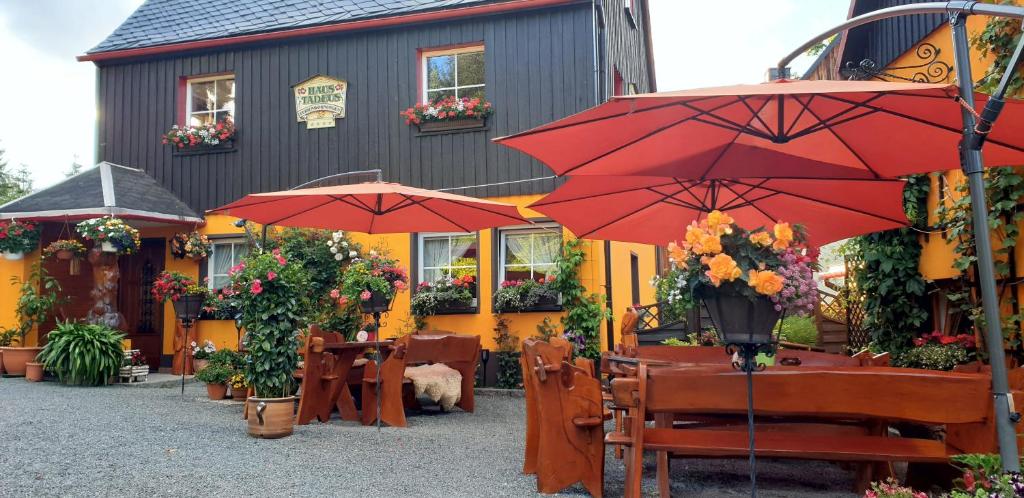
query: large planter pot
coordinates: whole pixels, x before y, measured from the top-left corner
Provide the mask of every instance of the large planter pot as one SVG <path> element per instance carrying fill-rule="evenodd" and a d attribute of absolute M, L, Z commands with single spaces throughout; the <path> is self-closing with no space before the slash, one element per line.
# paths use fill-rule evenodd
<path fill-rule="evenodd" d="M 42 382 L 44 377 L 44 367 L 42 363 L 34 362 L 27 362 L 25 366 L 26 370 L 25 375 L 26 380 L 32 382 Z"/>
<path fill-rule="evenodd" d="M 214 400 L 222 400 L 226 397 L 227 389 L 227 384 L 207 384 L 206 386 L 209 399 Z"/>
<path fill-rule="evenodd" d="M 1 349 L 4 351 L 2 357 L 4 365 L 4 369 L 9 375 L 22 376 L 26 374 L 26 363 L 34 361 L 38 353 L 42 351 L 42 347 L 6 347 Z"/>
<path fill-rule="evenodd" d="M 209 359 L 194 359 L 193 362 L 194 372 L 197 373 L 205 368 L 209 365 Z"/>
<path fill-rule="evenodd" d="M 14 252 L 4 251 L 3 254 L 4 259 L 13 261 L 22 260 L 24 257 L 24 253 L 20 252 Z"/>
<path fill-rule="evenodd" d="M 255 437 L 269 439 L 274 439 L 288 436 L 292 434 L 294 421 L 294 397 L 278 398 L 262 398 L 252 397 L 247 399 L 248 407 L 248 435 Z"/>
<path fill-rule="evenodd" d="M 360 300 L 360 305 L 362 312 L 366 314 L 383 313 L 390 310 L 393 299 L 394 296 L 390 296 L 373 292 L 368 300 Z"/>
<path fill-rule="evenodd" d="M 775 310 L 775 305 L 768 297 L 763 296 L 753 299 L 740 294 L 736 294 L 713 292 L 707 292 L 701 295 L 720 339 L 727 344 L 767 344 L 773 342 L 772 331 L 780 318 L 781 312 Z"/>
<path fill-rule="evenodd" d="M 204 296 L 198 295 L 183 295 L 177 301 L 172 301 L 176 317 L 181 320 L 194 320 L 198 318 L 202 310 Z"/>

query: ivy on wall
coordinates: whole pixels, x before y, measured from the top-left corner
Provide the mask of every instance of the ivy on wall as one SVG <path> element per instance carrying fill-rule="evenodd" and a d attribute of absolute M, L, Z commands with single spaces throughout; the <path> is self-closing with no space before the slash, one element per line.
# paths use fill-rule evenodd
<path fill-rule="evenodd" d="M 580 239 L 572 239 L 564 242 L 560 256 L 556 260 L 556 277 L 551 286 L 561 294 L 563 307 L 567 314 L 561 319 L 565 337 L 575 344 L 576 354 L 586 358 L 600 359 L 600 329 L 602 322 L 610 316 L 610 311 L 603 307 L 603 298 L 600 294 L 589 293 L 580 281 L 580 271 L 585 255 Z"/>

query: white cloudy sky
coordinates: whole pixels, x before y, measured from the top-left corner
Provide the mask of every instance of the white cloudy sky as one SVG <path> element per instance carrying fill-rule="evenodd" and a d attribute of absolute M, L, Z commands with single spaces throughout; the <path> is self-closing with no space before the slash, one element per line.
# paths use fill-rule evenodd
<path fill-rule="evenodd" d="M 76 156 L 84 165 L 93 162 L 94 98 L 94 70 L 91 63 L 79 63 L 73 58 L 98 43 L 139 5 L 143 0 L 0 0 L 0 75 L 0 144 L 10 165 L 28 164 L 37 188 L 57 182 Z M 719 0 L 713 3 L 702 0 L 651 0 L 656 66 L 659 90 L 666 90 L 762 81 L 765 70 L 787 52 L 845 18 L 850 0 Z M 810 61 L 801 59 L 794 66 L 798 74 Z M 714 10 L 702 14 L 700 8 Z"/>

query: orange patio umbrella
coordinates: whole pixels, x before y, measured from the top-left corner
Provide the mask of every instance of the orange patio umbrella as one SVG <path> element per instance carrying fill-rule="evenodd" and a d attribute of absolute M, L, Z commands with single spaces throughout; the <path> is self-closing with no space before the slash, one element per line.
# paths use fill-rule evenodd
<path fill-rule="evenodd" d="M 879 179 L 801 179 L 747 178 L 703 181 L 664 177 L 631 176 L 617 177 L 595 176 L 572 176 L 562 187 L 529 206 L 566 226 L 580 237 L 664 245 L 681 237 L 685 225 L 716 209 L 728 213 L 742 227 L 770 226 L 779 221 L 798 222 L 807 228 L 810 243 L 815 246 L 865 233 L 901 227 L 908 224 L 902 202 L 903 180 Z"/>
<path fill-rule="evenodd" d="M 960 167 L 958 145 L 962 135 L 962 118 L 956 85 L 874 81 L 778 80 L 769 83 L 721 87 L 617 97 L 604 104 L 523 133 L 496 139 L 498 143 L 520 150 L 547 164 L 557 175 L 645 175 L 693 179 L 776 178 L 888 178 Z M 1010 99 L 986 142 L 985 157 L 987 166 L 1024 164 L 1024 102 Z M 988 100 L 986 96 L 977 93 L 978 109 Z"/>
<path fill-rule="evenodd" d="M 353 231 L 373 234 L 419 232 L 470 232 L 497 226 L 525 223 L 515 205 L 384 182 L 365 183 L 252 194 L 209 212 L 246 219 L 260 224 Z"/>

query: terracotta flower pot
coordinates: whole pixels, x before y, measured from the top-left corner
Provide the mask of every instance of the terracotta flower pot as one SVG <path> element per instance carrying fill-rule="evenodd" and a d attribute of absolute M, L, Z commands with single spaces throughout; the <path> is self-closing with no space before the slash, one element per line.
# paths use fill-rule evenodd
<path fill-rule="evenodd" d="M 26 380 L 32 382 L 42 382 L 44 375 L 44 369 L 42 363 L 34 362 L 27 362 L 25 365 L 26 369 L 25 376 Z"/>
<path fill-rule="evenodd" d="M 262 398 L 252 397 L 247 399 L 248 407 L 248 434 L 254 437 L 270 439 L 285 437 L 291 435 L 293 431 L 295 404 L 294 397 L 278 398 Z"/>
<path fill-rule="evenodd" d="M 200 371 L 207 367 L 210 361 L 206 359 L 194 359 L 193 362 L 194 372 L 198 373 Z"/>
<path fill-rule="evenodd" d="M 70 260 L 74 257 L 74 253 L 69 250 L 58 250 L 55 255 L 56 259 L 64 261 Z"/>
<path fill-rule="evenodd" d="M 233 400 L 244 402 L 247 398 L 248 388 L 243 388 L 237 389 L 233 387 L 231 389 L 231 396 Z"/>
<path fill-rule="evenodd" d="M 206 386 L 208 394 L 209 399 L 214 400 L 222 400 L 226 397 L 227 389 L 227 384 L 207 384 Z"/>
<path fill-rule="evenodd" d="M 3 351 L 1 350 L 4 348 L 0 348 L 0 374 L 2 374 L 6 373 L 6 371 L 3 366 L 2 355 Z"/>
<path fill-rule="evenodd" d="M 9 375 L 22 376 L 26 374 L 26 363 L 33 361 L 38 354 L 43 349 L 40 347 L 7 347 L 1 348 L 3 351 L 2 360 L 3 358 L 4 368 Z"/>

